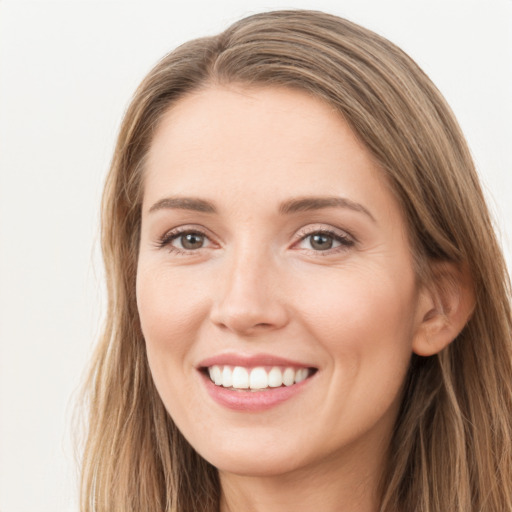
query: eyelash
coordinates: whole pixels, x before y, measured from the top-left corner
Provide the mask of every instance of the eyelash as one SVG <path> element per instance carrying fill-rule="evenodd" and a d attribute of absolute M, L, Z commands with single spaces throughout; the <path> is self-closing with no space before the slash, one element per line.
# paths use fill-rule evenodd
<path fill-rule="evenodd" d="M 198 250 L 193 250 L 181 249 L 177 247 L 174 247 L 171 243 L 181 237 L 188 234 L 192 234 L 199 235 L 209 240 L 208 236 L 203 230 L 199 229 L 192 229 L 188 227 L 181 228 L 177 228 L 165 233 L 156 244 L 159 249 L 167 248 L 171 252 L 180 255 L 188 255 Z"/>
<path fill-rule="evenodd" d="M 296 245 L 315 235 L 321 235 L 332 238 L 334 242 L 338 242 L 339 246 L 325 250 L 305 249 L 307 251 L 316 255 L 327 256 L 339 252 L 344 251 L 355 245 L 356 241 L 350 235 L 323 228 L 316 229 L 305 229 L 297 233 L 298 239 L 293 245 Z M 210 241 L 210 237 L 201 229 L 193 229 L 186 227 L 181 228 L 177 228 L 164 234 L 158 241 L 156 245 L 160 249 L 167 248 L 171 252 L 180 255 L 189 255 L 203 248 L 193 249 L 183 249 L 173 246 L 172 242 L 185 235 L 192 234 L 201 236 Z"/>
<path fill-rule="evenodd" d="M 325 250 L 306 249 L 307 251 L 316 255 L 326 256 L 347 250 L 355 245 L 355 239 L 346 233 L 339 232 L 329 229 L 323 228 L 311 229 L 312 228 L 299 231 L 297 235 L 299 239 L 294 245 L 304 241 L 315 235 L 321 235 L 332 238 L 333 242 L 338 242 L 339 246 Z"/>

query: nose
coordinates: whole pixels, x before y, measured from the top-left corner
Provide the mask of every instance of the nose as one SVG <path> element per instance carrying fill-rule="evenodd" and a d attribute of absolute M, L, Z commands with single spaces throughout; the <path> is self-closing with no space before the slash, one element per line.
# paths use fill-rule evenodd
<path fill-rule="evenodd" d="M 263 253 L 257 254 L 233 255 L 232 262 L 227 264 L 224 270 L 219 276 L 221 283 L 210 314 L 211 321 L 220 328 L 244 336 L 252 336 L 282 328 L 288 323 L 289 317 L 285 302 L 285 296 L 278 270 L 270 257 Z"/>

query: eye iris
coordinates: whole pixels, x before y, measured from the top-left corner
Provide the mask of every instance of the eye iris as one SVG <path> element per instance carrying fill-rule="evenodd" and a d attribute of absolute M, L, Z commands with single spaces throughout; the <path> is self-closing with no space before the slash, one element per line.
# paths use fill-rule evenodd
<path fill-rule="evenodd" d="M 198 233 L 188 233 L 181 236 L 181 244 L 184 249 L 196 249 L 201 248 L 204 242 L 204 236 Z"/>
<path fill-rule="evenodd" d="M 311 247 L 318 250 L 327 250 L 331 248 L 333 244 L 333 240 L 331 236 L 323 234 L 313 234 L 310 238 Z"/>

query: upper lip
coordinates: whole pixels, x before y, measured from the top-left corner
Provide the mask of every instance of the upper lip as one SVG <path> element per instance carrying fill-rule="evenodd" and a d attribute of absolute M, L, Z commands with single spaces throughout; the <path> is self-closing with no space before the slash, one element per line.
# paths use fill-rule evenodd
<path fill-rule="evenodd" d="M 309 364 L 269 354 L 258 354 L 250 355 L 231 353 L 224 353 L 207 358 L 203 360 L 198 364 L 198 368 L 205 368 L 217 365 L 221 366 L 224 365 L 248 367 L 271 366 L 293 367 L 300 368 L 313 368 L 313 366 Z"/>

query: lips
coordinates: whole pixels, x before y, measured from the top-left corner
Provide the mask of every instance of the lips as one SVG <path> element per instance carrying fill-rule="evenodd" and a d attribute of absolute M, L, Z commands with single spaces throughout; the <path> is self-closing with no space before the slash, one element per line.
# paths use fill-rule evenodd
<path fill-rule="evenodd" d="M 224 354 L 202 361 L 198 368 L 206 377 L 211 387 L 212 383 L 216 389 L 226 392 L 235 392 L 239 397 L 241 392 L 254 392 L 248 394 L 255 394 L 259 392 L 274 394 L 281 389 L 295 387 L 316 373 L 317 369 L 304 363 L 264 354 L 249 356 L 233 354 Z"/>

